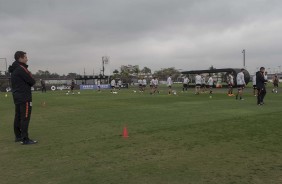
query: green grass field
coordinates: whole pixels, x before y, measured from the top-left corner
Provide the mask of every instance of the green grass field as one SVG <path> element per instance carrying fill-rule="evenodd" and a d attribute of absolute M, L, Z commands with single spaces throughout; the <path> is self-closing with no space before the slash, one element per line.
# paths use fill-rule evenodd
<path fill-rule="evenodd" d="M 228 183 L 237 184 L 277 184 L 282 183 L 282 107 L 281 103 L 282 93 L 272 94 L 269 89 L 265 101 L 266 105 L 261 107 L 256 105 L 256 97 L 251 95 L 251 88 L 245 91 L 245 101 L 236 101 L 234 97 L 229 97 L 221 90 L 216 90 L 211 100 L 208 94 L 194 95 L 191 90 L 187 93 L 181 93 L 169 96 L 163 87 L 161 94 L 153 95 L 138 93 L 133 93 L 133 89 L 123 90 L 116 94 L 110 94 L 108 90 L 100 93 L 93 91 L 81 91 L 80 95 L 66 95 L 64 91 L 50 92 L 43 94 L 38 92 L 33 94 L 33 109 L 29 133 L 32 139 L 38 140 L 40 144 L 24 146 L 14 142 L 13 125 L 14 107 L 11 94 L 5 99 L 5 93 L 0 93 L 0 184 L 26 183 L 31 184 L 166 184 L 203 184 L 207 183 L 222 184 Z M 129 138 L 125 140 L 122 136 L 123 126 L 127 126 Z M 42 106 L 42 101 L 46 101 L 46 105 Z"/>

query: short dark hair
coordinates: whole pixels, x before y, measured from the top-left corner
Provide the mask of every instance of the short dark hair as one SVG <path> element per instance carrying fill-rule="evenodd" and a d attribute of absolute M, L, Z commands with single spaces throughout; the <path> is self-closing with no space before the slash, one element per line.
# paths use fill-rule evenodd
<path fill-rule="evenodd" d="M 15 51 L 14 58 L 17 62 L 19 59 L 20 58 L 24 58 L 24 55 L 27 53 L 23 51 L 17 51 L 16 53 Z"/>
<path fill-rule="evenodd" d="M 241 71 L 244 71 L 246 69 L 242 68 Z"/>
<path fill-rule="evenodd" d="M 264 70 L 266 68 L 262 67 L 261 66 L 260 70 Z"/>

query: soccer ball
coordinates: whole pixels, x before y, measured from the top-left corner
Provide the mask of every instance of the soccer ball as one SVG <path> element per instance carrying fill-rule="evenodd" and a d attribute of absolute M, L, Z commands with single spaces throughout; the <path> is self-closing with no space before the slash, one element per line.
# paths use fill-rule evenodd
<path fill-rule="evenodd" d="M 133 92 L 136 93 L 135 89 Z"/>
<path fill-rule="evenodd" d="M 77 93 L 80 94 L 80 92 Z"/>
<path fill-rule="evenodd" d="M 69 93 L 66 93 L 66 95 L 69 95 Z"/>
<path fill-rule="evenodd" d="M 6 97 L 9 95 L 5 94 L 5 98 Z"/>

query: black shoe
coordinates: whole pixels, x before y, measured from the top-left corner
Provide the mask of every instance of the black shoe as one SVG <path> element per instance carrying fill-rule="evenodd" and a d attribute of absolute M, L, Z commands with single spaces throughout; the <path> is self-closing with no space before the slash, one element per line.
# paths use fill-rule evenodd
<path fill-rule="evenodd" d="M 37 142 L 37 141 L 28 139 L 29 140 L 24 140 L 20 143 L 23 145 L 25 145 L 36 144 Z"/>
<path fill-rule="evenodd" d="M 22 138 L 15 138 L 15 142 L 21 142 L 22 140 Z"/>

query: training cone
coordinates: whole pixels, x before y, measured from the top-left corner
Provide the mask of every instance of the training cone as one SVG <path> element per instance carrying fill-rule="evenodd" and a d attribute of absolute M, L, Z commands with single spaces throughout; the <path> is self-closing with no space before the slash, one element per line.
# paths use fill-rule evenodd
<path fill-rule="evenodd" d="M 128 133 L 126 125 L 123 130 L 123 138 L 128 138 Z"/>

